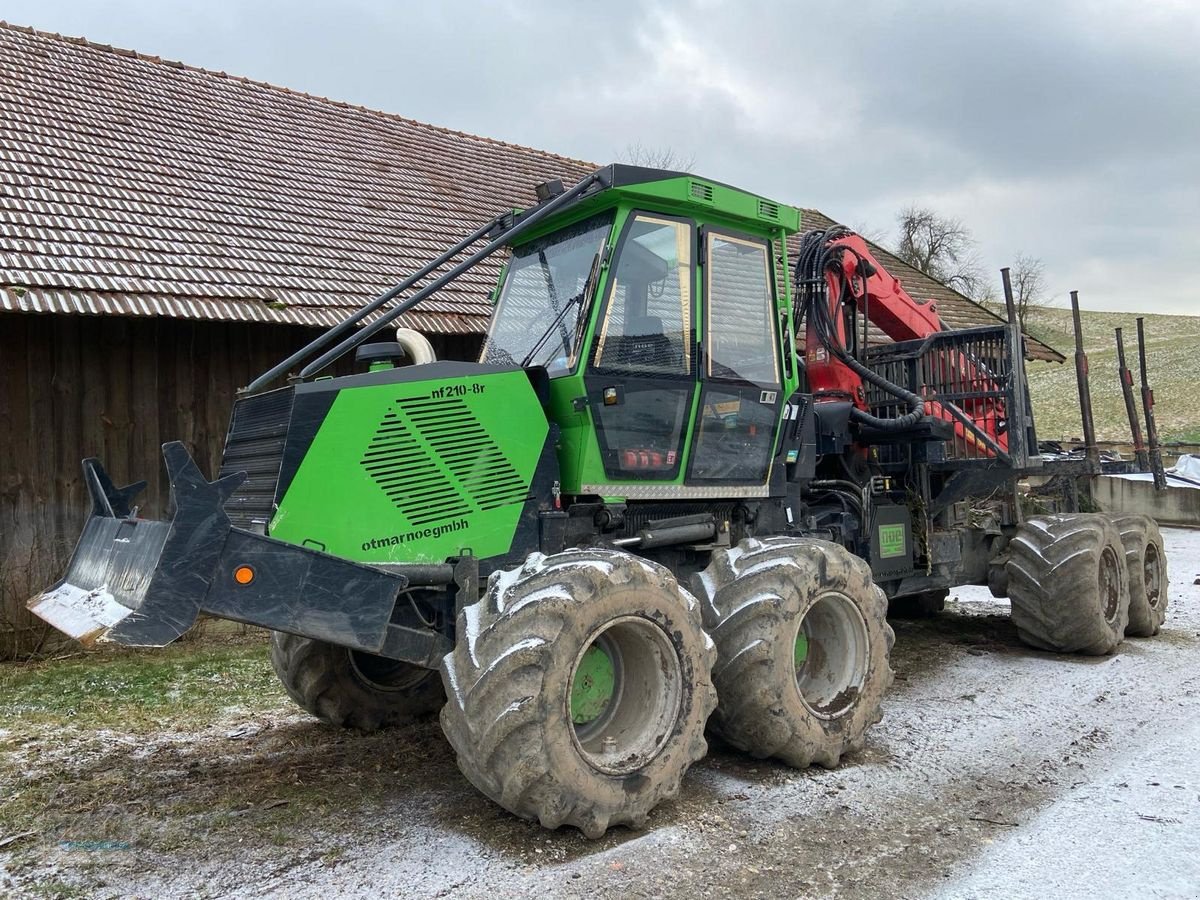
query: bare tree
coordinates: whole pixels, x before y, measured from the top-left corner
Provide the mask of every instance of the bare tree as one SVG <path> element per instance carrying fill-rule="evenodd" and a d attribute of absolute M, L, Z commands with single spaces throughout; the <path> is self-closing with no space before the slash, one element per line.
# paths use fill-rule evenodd
<path fill-rule="evenodd" d="M 911 205 L 898 213 L 899 240 L 895 251 L 897 256 L 927 275 L 971 297 L 978 295 L 984 286 L 979 259 L 974 250 L 975 242 L 970 230 L 958 219 L 939 216 L 932 209 Z"/>
<path fill-rule="evenodd" d="M 625 149 L 617 154 L 619 160 L 634 165 L 662 169 L 688 172 L 695 166 L 695 155 L 685 156 L 669 146 L 647 146 L 638 141 L 626 145 Z"/>
<path fill-rule="evenodd" d="M 1046 302 L 1044 264 L 1042 259 L 1019 253 L 1010 268 L 1010 277 L 1018 321 L 1022 332 L 1026 332 L 1026 319 L 1032 307 L 1041 305 Z"/>
<path fill-rule="evenodd" d="M 865 220 L 861 220 L 852 226 L 852 230 L 869 242 L 878 245 L 884 245 L 887 238 L 887 232 L 885 228 L 879 228 L 872 225 Z"/>

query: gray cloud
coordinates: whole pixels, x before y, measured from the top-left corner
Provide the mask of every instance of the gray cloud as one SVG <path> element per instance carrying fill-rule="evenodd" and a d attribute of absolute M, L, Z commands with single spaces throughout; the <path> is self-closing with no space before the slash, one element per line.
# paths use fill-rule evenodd
<path fill-rule="evenodd" d="M 1200 11 L 1188 2 L 938 3 L 861 2 L 853 6 L 742 2 L 564 4 L 549 2 L 402 4 L 356 0 L 332 8 L 309 2 L 170 4 L 141 0 L 80 4 L 56 0 L 8 0 L 10 20 L 244 75 L 441 124 L 604 163 L 633 140 L 694 155 L 698 172 L 800 205 L 815 206 L 845 221 L 890 229 L 897 209 L 915 201 L 961 217 L 975 231 L 985 263 L 994 270 L 1021 251 L 1045 258 L 1050 290 L 1061 297 L 1076 288 L 1090 307 L 1200 313 L 1192 269 L 1200 239 Z"/>

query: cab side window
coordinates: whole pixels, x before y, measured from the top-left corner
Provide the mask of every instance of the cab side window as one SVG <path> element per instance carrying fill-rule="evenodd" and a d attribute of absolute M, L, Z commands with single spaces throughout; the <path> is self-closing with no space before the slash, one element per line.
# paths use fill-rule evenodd
<path fill-rule="evenodd" d="M 780 381 L 768 243 L 711 231 L 706 234 L 705 325 L 706 363 L 703 379 L 697 431 L 688 477 L 689 482 L 762 485 L 767 477 L 778 408 Z"/>
<path fill-rule="evenodd" d="M 764 387 L 780 385 L 772 315 L 771 285 L 766 244 L 713 233 L 708 236 L 707 257 L 708 289 L 707 295 L 708 373 L 710 377 L 748 382 Z"/>

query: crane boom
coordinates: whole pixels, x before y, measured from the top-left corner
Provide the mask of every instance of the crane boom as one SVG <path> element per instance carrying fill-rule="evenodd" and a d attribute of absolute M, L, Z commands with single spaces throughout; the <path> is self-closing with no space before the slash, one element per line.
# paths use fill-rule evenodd
<path fill-rule="evenodd" d="M 865 367 L 865 354 L 858 348 L 857 323 L 860 314 L 895 342 L 919 340 L 945 330 L 935 301 L 919 302 L 908 293 L 899 281 L 878 261 L 861 235 L 841 227 L 822 232 L 809 232 L 802 243 L 801 270 L 809 261 L 809 272 L 798 272 L 798 285 L 807 287 L 805 357 L 808 379 L 815 401 L 851 400 L 861 419 L 871 417 L 863 379 L 872 377 Z M 949 409 L 936 395 L 926 394 L 918 399 L 924 403 L 922 414 L 953 423 L 957 440 L 973 440 L 961 419 L 963 412 L 1002 449 L 1007 450 L 1007 412 L 993 400 L 968 402 L 963 409 Z M 982 390 L 997 380 L 986 361 L 955 351 L 948 351 L 933 362 L 944 373 L 954 372 L 958 383 Z M 879 386 L 909 400 L 915 399 L 898 385 Z M 907 418 L 916 421 L 917 404 Z"/>

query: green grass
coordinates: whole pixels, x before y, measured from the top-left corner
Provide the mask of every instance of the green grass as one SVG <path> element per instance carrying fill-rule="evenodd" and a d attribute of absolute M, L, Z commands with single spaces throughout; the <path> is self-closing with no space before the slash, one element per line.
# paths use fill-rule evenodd
<path fill-rule="evenodd" d="M 238 644 L 207 646 L 199 653 L 194 645 L 182 644 L 158 650 L 83 652 L 71 659 L 0 666 L 0 721 L 20 720 L 29 724 L 52 725 L 57 727 L 116 728 L 132 734 L 147 733 L 167 726 L 187 727 L 210 720 L 231 708 L 251 712 L 280 706 L 287 699 L 268 662 L 266 645 L 261 637 Z"/>
<path fill-rule="evenodd" d="M 1200 316 L 1146 315 L 1145 320 L 1149 381 L 1155 392 L 1155 414 L 1160 438 L 1165 441 L 1200 442 Z M 1070 309 L 1042 308 L 1032 311 L 1027 322 L 1027 330 L 1068 357 L 1065 363 L 1029 363 L 1028 370 L 1035 419 L 1039 439 L 1077 438 L 1082 433 L 1074 368 L 1074 342 Z M 1085 351 L 1089 359 L 1089 378 L 1098 440 L 1109 441 L 1130 441 L 1131 437 L 1117 371 L 1114 328 L 1122 326 L 1127 362 L 1133 369 L 1139 418 L 1142 414 L 1137 367 L 1136 313 L 1082 312 Z"/>

